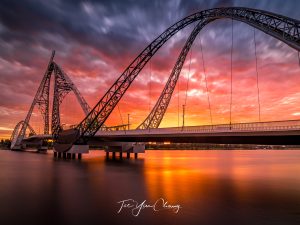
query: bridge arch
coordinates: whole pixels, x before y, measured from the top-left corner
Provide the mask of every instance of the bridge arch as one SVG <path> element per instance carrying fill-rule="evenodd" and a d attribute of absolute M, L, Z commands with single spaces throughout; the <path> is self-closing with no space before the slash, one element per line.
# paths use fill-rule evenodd
<path fill-rule="evenodd" d="M 42 114 L 44 121 L 44 134 L 49 134 L 49 103 L 50 81 L 53 73 L 54 79 L 54 94 L 52 108 L 52 121 L 51 128 L 54 135 L 56 130 L 60 129 L 60 105 L 67 94 L 72 91 L 77 99 L 85 115 L 89 115 L 90 107 L 85 100 L 75 85 L 70 78 L 53 59 L 54 59 L 55 51 L 53 51 L 43 78 L 38 89 L 28 112 L 26 117 L 24 121 L 20 121 L 15 127 L 13 132 L 11 136 L 11 149 L 19 148 L 23 139 L 24 139 L 27 128 L 28 128 L 35 133 L 31 126 L 29 124 L 30 119 L 35 106 L 37 105 Z"/>
<path fill-rule="evenodd" d="M 170 102 L 174 90 L 180 75 L 183 66 L 187 55 L 191 48 L 197 36 L 200 32 L 204 26 L 210 22 L 210 20 L 205 21 L 200 21 L 195 27 L 188 38 L 186 42 L 179 55 L 166 84 L 159 98 L 154 106 L 151 111 L 145 119 L 136 129 L 141 129 L 158 128 L 162 120 Z"/>
<path fill-rule="evenodd" d="M 96 134 L 96 133 L 106 120 L 131 84 L 143 68 L 151 58 L 158 50 L 165 43 L 175 34 L 180 30 L 192 23 L 198 21 L 204 23 L 203 27 L 210 22 L 219 19 L 228 18 L 242 22 L 254 27 L 280 40 L 296 50 L 300 51 L 300 22 L 297 20 L 273 13 L 265 11 L 254 9 L 238 7 L 229 7 L 225 8 L 217 8 L 200 11 L 188 16 L 177 22 L 168 28 L 144 49 L 132 62 L 119 77 L 115 82 L 98 102 L 90 112 L 80 123 L 75 129 L 71 139 L 68 131 L 62 131 L 60 132 L 56 141 L 56 149 L 59 151 L 66 151 L 75 143 L 81 143 L 85 142 L 84 136 L 88 137 Z M 93 124 L 98 124 L 98 126 L 93 126 Z"/>
<path fill-rule="evenodd" d="M 30 134 L 35 135 L 36 135 L 36 133 L 32 127 L 30 127 L 32 126 L 25 121 L 23 120 L 19 122 L 18 122 L 15 127 L 10 138 L 11 146 L 15 146 L 16 142 L 17 141 L 20 129 L 21 128 L 22 130 L 22 127 L 26 127 L 25 130 L 24 136 L 26 132 L 27 127 L 29 129 L 30 133 Z"/>
<path fill-rule="evenodd" d="M 175 87 L 187 55 L 191 48 L 196 38 L 204 26 L 211 22 L 215 20 L 214 18 L 210 18 L 206 20 L 201 20 L 194 28 L 185 43 L 185 44 L 180 53 L 169 77 L 157 101 L 148 115 L 143 121 L 136 129 L 141 129 L 158 128 L 163 118 L 169 104 Z M 270 35 L 274 37 L 276 35 Z M 278 38 L 277 39 L 284 41 Z"/>

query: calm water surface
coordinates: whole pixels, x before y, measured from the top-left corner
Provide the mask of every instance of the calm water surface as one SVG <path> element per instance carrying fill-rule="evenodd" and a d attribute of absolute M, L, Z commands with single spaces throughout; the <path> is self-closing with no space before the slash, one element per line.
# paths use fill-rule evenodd
<path fill-rule="evenodd" d="M 238 225 L 247 224 L 251 225 L 270 224 L 300 224 L 300 151 L 269 151 L 265 150 L 241 151 L 230 151 L 147 151 L 146 154 L 141 154 L 138 160 L 106 161 L 103 151 L 93 151 L 88 155 L 84 155 L 81 161 L 54 159 L 51 151 L 46 154 L 23 152 L 0 151 L 0 224 L 41 224 L 45 225 L 72 224 L 168 224 L 223 224 Z M 133 199 L 140 204 L 145 200 L 147 204 L 153 204 L 161 197 L 171 205 L 180 204 L 181 208 L 176 215 L 172 210 L 155 211 L 151 208 L 142 209 L 139 215 L 135 218 L 131 213 L 131 209 L 124 209 L 117 214 L 121 204 L 116 202 L 127 199 Z"/>

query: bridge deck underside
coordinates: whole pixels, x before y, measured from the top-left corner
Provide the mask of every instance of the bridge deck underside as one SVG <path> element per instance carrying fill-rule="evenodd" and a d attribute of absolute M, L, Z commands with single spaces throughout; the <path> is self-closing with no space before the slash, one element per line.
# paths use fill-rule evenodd
<path fill-rule="evenodd" d="M 208 133 L 156 133 L 130 134 L 130 132 L 125 133 L 116 135 L 116 134 L 111 135 L 107 134 L 103 135 L 99 134 L 93 137 L 89 142 L 91 144 L 95 144 L 103 142 L 119 141 L 122 142 L 161 142 L 184 143 L 205 143 L 228 144 L 249 144 L 284 145 L 300 145 L 300 130 L 296 130 L 292 131 L 274 131 L 252 132 L 230 132 Z"/>
<path fill-rule="evenodd" d="M 183 143 L 205 143 L 228 144 L 254 144 L 277 145 L 300 145 L 300 129 L 290 130 L 249 131 L 233 131 L 235 130 L 219 132 L 192 132 L 186 131 L 178 132 L 163 132 L 157 128 L 153 130 L 134 130 L 126 131 L 102 132 L 98 132 L 95 136 L 90 138 L 88 142 L 89 145 L 97 145 L 101 146 L 104 142 L 160 142 Z M 37 135 L 26 138 L 25 142 L 35 142 L 38 140 L 47 139 L 51 139 L 51 135 Z"/>

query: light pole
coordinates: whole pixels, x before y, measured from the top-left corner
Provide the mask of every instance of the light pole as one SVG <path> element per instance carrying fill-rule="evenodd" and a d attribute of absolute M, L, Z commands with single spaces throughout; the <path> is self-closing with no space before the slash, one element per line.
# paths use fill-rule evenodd
<path fill-rule="evenodd" d="M 182 126 L 184 129 L 185 123 L 185 105 L 182 105 L 183 109 L 183 121 Z"/>
<path fill-rule="evenodd" d="M 130 114 L 128 114 L 128 131 L 130 128 Z"/>

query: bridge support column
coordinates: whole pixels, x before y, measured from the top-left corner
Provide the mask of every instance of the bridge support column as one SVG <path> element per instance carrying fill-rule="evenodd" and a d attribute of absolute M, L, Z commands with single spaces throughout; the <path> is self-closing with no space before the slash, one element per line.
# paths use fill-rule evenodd
<path fill-rule="evenodd" d="M 116 153 L 114 152 L 112 152 L 112 157 L 115 161 L 116 155 Z"/>
<path fill-rule="evenodd" d="M 58 155 L 56 151 L 54 151 L 54 158 L 57 158 Z"/>
<path fill-rule="evenodd" d="M 76 157 L 76 153 L 79 160 L 80 159 L 82 158 L 82 154 L 89 153 L 89 146 L 87 145 L 74 145 L 70 148 L 71 149 L 66 152 L 68 160 L 69 159 L 75 159 Z"/>
<path fill-rule="evenodd" d="M 130 159 L 130 152 L 127 152 L 127 159 Z"/>
<path fill-rule="evenodd" d="M 58 158 L 61 158 L 62 154 L 61 152 L 58 152 Z"/>
<path fill-rule="evenodd" d="M 134 153 L 134 158 L 137 159 L 138 157 L 138 153 Z"/>
<path fill-rule="evenodd" d="M 109 159 L 109 153 L 110 152 L 106 151 L 106 159 Z"/>
<path fill-rule="evenodd" d="M 66 159 L 67 153 L 65 152 L 63 152 L 63 158 Z"/>
<path fill-rule="evenodd" d="M 123 152 L 121 150 L 120 155 L 120 160 L 124 159 L 123 158 Z"/>

